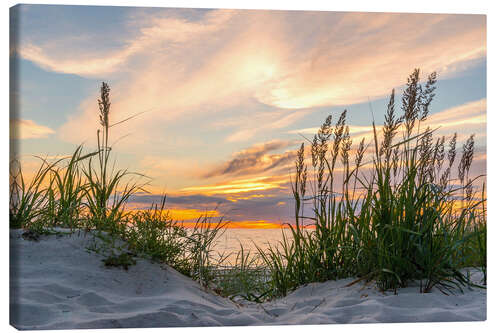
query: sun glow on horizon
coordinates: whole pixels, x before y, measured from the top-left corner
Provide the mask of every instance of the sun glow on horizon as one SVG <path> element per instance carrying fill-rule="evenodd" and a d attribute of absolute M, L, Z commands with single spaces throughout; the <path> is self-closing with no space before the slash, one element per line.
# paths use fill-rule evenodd
<path fill-rule="evenodd" d="M 191 193 L 196 192 L 204 194 L 235 194 L 256 191 L 262 191 L 279 188 L 285 183 L 290 180 L 283 177 L 270 177 L 264 176 L 255 178 L 239 180 L 230 181 L 213 185 L 208 185 L 189 187 L 184 188 L 179 192 L 187 192 Z"/>

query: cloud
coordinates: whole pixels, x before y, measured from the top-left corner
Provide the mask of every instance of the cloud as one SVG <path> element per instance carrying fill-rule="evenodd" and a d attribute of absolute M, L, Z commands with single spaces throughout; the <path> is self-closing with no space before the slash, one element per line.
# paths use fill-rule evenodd
<path fill-rule="evenodd" d="M 418 66 L 428 73 L 435 70 L 444 77 L 465 68 L 486 55 L 486 33 L 485 16 L 376 13 L 350 13 L 340 14 L 334 20 L 326 21 L 326 16 L 319 14 L 315 16 L 311 13 L 309 18 L 316 17 L 316 22 L 307 22 L 313 27 L 322 31 L 316 35 L 316 45 L 308 50 L 302 59 L 293 63 L 293 67 L 288 68 L 288 74 L 278 81 L 270 82 L 265 88 L 258 92 L 258 98 L 264 103 L 284 108 L 300 108 L 318 106 L 351 104 L 366 101 L 368 97 L 375 98 L 386 95 L 392 88 L 400 85 L 412 68 Z"/>
<path fill-rule="evenodd" d="M 198 20 L 161 14 L 134 21 L 136 34 L 121 37 L 113 50 L 95 51 L 80 47 L 77 40 L 66 40 L 40 45 L 33 41 L 20 49 L 21 56 L 51 70 L 90 76 L 106 75 L 117 80 L 113 83 L 114 117 L 119 120 L 141 111 L 152 109 L 151 113 L 134 121 L 134 125 L 124 124 L 118 135 L 131 132 L 148 144 L 161 137 L 164 130 L 180 119 L 192 118 L 203 112 L 215 114 L 225 110 L 235 109 L 250 102 L 257 102 L 282 111 L 279 120 L 270 115 L 260 126 L 242 126 L 226 138 L 227 143 L 247 140 L 261 131 L 283 128 L 299 119 L 301 115 L 286 110 L 355 103 L 385 95 L 394 87 L 400 85 L 415 65 L 427 72 L 438 70 L 443 78 L 461 71 L 486 55 L 486 34 L 485 15 L 448 15 L 418 14 L 214 10 L 205 12 Z M 61 138 L 73 142 L 80 142 L 93 137 L 96 116 L 95 95 L 81 105 L 79 114 L 70 118 L 60 131 Z M 133 139 L 126 142 L 134 145 Z"/>
<path fill-rule="evenodd" d="M 449 127 L 463 127 L 467 125 L 478 124 L 486 124 L 486 100 L 484 97 L 483 99 L 466 103 L 458 106 L 447 109 L 438 113 L 432 114 L 429 118 L 428 122 L 434 126 Z"/>
<path fill-rule="evenodd" d="M 204 205 L 209 204 L 215 204 L 230 203 L 227 199 L 220 197 L 209 196 L 198 194 L 193 195 L 166 195 L 166 204 L 183 205 L 200 204 Z M 134 195 L 130 197 L 129 202 L 132 203 L 148 204 L 157 203 L 161 203 L 164 196 L 159 194 L 144 194 L 140 195 Z"/>
<path fill-rule="evenodd" d="M 216 196 L 196 194 L 192 195 L 167 194 L 166 206 L 174 220 L 192 221 L 197 219 L 201 215 L 208 213 L 212 216 L 223 216 L 225 221 L 231 221 L 233 227 L 273 227 L 267 223 L 277 223 L 293 221 L 293 199 L 288 190 L 276 188 L 265 190 L 258 190 L 251 192 L 240 192 L 228 193 Z M 132 196 L 127 205 L 128 209 L 148 209 L 152 203 L 158 203 L 162 201 L 163 196 L 159 194 L 141 194 Z M 278 179 L 262 178 L 259 181 L 268 182 L 276 182 Z M 247 179 L 246 181 L 256 182 L 256 179 Z M 242 184 L 242 182 L 232 182 L 233 185 L 238 184 Z"/>
<path fill-rule="evenodd" d="M 169 157 L 168 154 L 164 153 L 166 155 L 149 155 L 141 156 L 138 165 L 130 168 L 135 171 L 138 170 L 146 170 L 145 173 L 147 176 L 152 178 L 152 182 L 148 188 L 154 192 L 165 192 L 169 193 L 180 189 L 187 186 L 199 184 L 200 176 L 206 172 L 206 167 L 194 157 L 187 158 L 172 156 Z M 168 190 L 164 188 L 168 185 Z"/>
<path fill-rule="evenodd" d="M 26 119 L 10 119 L 10 139 L 28 139 L 45 138 L 50 135 L 56 133 L 51 128 L 41 125 L 35 123 L 34 121 Z"/>
<path fill-rule="evenodd" d="M 205 195 L 213 195 L 217 194 L 222 195 L 233 195 L 251 192 L 261 192 L 270 190 L 283 188 L 283 184 L 290 182 L 288 176 L 261 176 L 253 178 L 247 178 L 222 182 L 216 184 L 199 186 L 187 187 L 181 190 L 180 192 L 189 193 L 201 193 Z"/>
<path fill-rule="evenodd" d="M 428 126 L 432 129 L 437 129 L 436 134 L 451 133 L 458 130 L 462 134 L 465 132 L 472 134 L 472 130 L 485 129 L 486 121 L 486 98 L 468 102 L 464 104 L 452 107 L 430 115 L 426 121 L 422 123 L 422 126 Z M 373 135 L 373 128 L 371 125 L 365 126 L 348 125 L 350 134 L 354 141 L 358 141 L 363 137 L 371 138 Z M 306 128 L 287 131 L 287 133 L 294 134 L 314 135 L 318 132 L 319 126 L 317 127 Z M 383 125 L 376 125 L 375 127 L 378 134 L 382 134 Z"/>
<path fill-rule="evenodd" d="M 371 132 L 373 131 L 373 127 L 371 125 L 367 126 L 363 126 L 349 125 L 349 131 L 351 135 L 356 135 L 358 134 Z M 310 135 L 317 134 L 319 129 L 319 125 L 318 127 L 307 128 L 288 131 L 287 133 L 294 134 L 308 134 Z M 376 126 L 378 131 L 379 127 L 380 126 Z"/>
<path fill-rule="evenodd" d="M 289 126 L 306 115 L 309 110 L 304 110 L 292 112 L 288 110 L 279 110 L 274 112 L 270 111 L 255 113 L 250 116 L 244 117 L 236 117 L 229 123 L 238 128 L 232 133 L 226 137 L 225 142 L 233 142 L 248 141 L 260 132 L 271 131 L 275 131 Z"/>
<path fill-rule="evenodd" d="M 485 152 L 486 148 L 486 106 L 487 102 L 485 98 L 468 102 L 460 105 L 454 106 L 430 115 L 427 120 L 421 123 L 420 128 L 421 133 L 428 127 L 433 130 L 433 138 L 444 136 L 446 140 L 450 140 L 454 133 L 457 133 L 457 149 L 460 150 L 462 146 L 472 133 L 475 135 L 475 162 L 480 166 L 485 163 L 486 156 Z M 354 163 L 355 153 L 362 139 L 364 138 L 366 150 L 364 156 L 364 162 L 369 162 L 361 168 L 365 170 L 371 170 L 372 166 L 370 162 L 372 156 L 375 152 L 375 147 L 373 137 L 373 126 L 352 126 L 348 125 L 351 138 L 353 142 L 350 155 L 351 163 Z M 287 133 L 298 133 L 306 135 L 313 135 L 317 133 L 318 128 L 305 128 L 289 131 Z M 334 170 L 335 174 L 334 181 L 342 180 L 342 173 L 345 172 L 342 165 L 337 164 Z M 393 142 L 396 143 L 405 140 L 403 136 L 404 128 L 402 124 Z M 379 141 L 383 136 L 383 125 L 376 125 L 375 128 Z M 305 152 L 306 161 L 309 163 L 311 148 L 310 144 L 306 143 Z M 330 143 L 330 150 L 333 144 Z"/>
<path fill-rule="evenodd" d="M 175 45 L 202 38 L 210 33 L 216 33 L 224 23 L 232 14 L 232 10 L 226 10 L 216 13 L 208 12 L 203 22 L 191 22 L 185 19 L 169 16 L 165 17 L 153 16 L 147 19 L 149 24 L 139 28 L 139 33 L 132 39 L 127 36 L 121 41 L 122 47 L 117 49 L 108 48 L 100 42 L 101 48 L 95 48 L 89 40 L 97 43 L 102 36 L 98 34 L 76 37 L 64 37 L 57 41 L 53 39 L 47 41 L 41 45 L 37 45 L 35 41 L 28 39 L 23 41 L 16 51 L 22 58 L 29 60 L 48 70 L 64 73 L 93 77 L 99 77 L 124 69 L 127 62 L 132 60 L 133 56 L 143 53 L 147 53 L 155 49 L 159 52 L 165 44 Z M 73 46 L 68 49 L 69 43 Z"/>
<path fill-rule="evenodd" d="M 128 57 L 137 52 L 134 48 L 129 48 L 107 55 L 104 57 L 96 57 L 92 55 L 86 55 L 85 59 L 60 59 L 58 56 L 54 57 L 50 55 L 41 47 L 30 43 L 22 47 L 18 52 L 21 57 L 36 63 L 44 69 L 62 73 L 76 74 L 84 76 L 102 76 L 110 73 L 116 70 L 118 66 L 124 64 Z"/>
<path fill-rule="evenodd" d="M 208 178 L 227 175 L 245 175 L 268 171 L 284 164 L 295 158 L 296 153 L 287 151 L 281 154 L 266 154 L 269 152 L 288 147 L 292 143 L 285 141 L 277 140 L 261 144 L 257 144 L 247 149 L 237 152 L 230 160 L 225 162 L 211 171 L 205 174 L 203 178 Z"/>
<path fill-rule="evenodd" d="M 153 30 L 158 32 L 142 36 L 148 40 L 154 36 L 154 43 L 135 58 L 132 71 L 126 80 L 118 80 L 112 87 L 112 96 L 113 100 L 112 117 L 119 120 L 141 111 L 151 110 L 151 112 L 134 120 L 134 124 L 126 123 L 116 129 L 118 136 L 134 131 L 134 136 L 144 138 L 143 142 L 153 138 L 156 142 L 163 137 L 165 127 L 173 126 L 180 118 L 194 118 L 201 112 L 215 112 L 237 106 L 252 96 L 255 90 L 272 71 L 269 61 L 275 63 L 271 38 L 259 38 L 248 31 L 242 34 L 241 30 L 249 26 L 256 26 L 251 17 L 222 10 L 210 12 L 211 17 L 225 17 L 225 20 L 217 19 L 219 30 L 215 33 L 214 28 L 204 22 L 208 19 L 199 24 L 201 31 L 190 37 L 171 43 L 160 34 L 165 25 L 155 26 L 161 19 L 147 21 L 145 31 Z M 84 102 L 80 108 L 80 113 L 71 118 L 61 129 L 60 136 L 63 140 L 80 142 L 92 138 L 96 121 L 96 94 Z M 207 30 L 207 35 L 201 36 L 203 29 Z M 131 145 L 135 144 L 134 140 L 127 140 Z M 173 25 L 172 30 L 177 30 Z"/>

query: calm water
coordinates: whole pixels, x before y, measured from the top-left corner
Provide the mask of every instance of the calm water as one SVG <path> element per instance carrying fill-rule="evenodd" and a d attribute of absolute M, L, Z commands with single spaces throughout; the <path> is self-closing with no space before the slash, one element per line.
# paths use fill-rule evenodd
<path fill-rule="evenodd" d="M 245 250 L 246 251 L 250 251 L 250 253 L 257 253 L 256 245 L 263 249 L 267 248 L 269 243 L 273 246 L 277 245 L 282 239 L 282 232 L 288 238 L 292 237 L 291 231 L 287 229 L 227 229 L 219 239 L 214 249 L 214 252 L 229 254 L 228 260 L 233 264 L 236 259 L 236 255 L 240 248 L 240 242 Z"/>

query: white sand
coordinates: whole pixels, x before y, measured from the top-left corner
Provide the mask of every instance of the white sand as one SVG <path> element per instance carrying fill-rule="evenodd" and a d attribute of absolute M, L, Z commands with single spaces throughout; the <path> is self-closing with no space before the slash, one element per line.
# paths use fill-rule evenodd
<path fill-rule="evenodd" d="M 22 240 L 20 231 L 11 231 L 10 237 L 11 261 L 11 324 L 20 329 L 34 329 L 191 326 L 300 324 L 448 321 L 477 321 L 486 319 L 486 290 L 477 288 L 447 296 L 436 290 L 428 294 L 420 294 L 417 287 L 399 290 L 397 296 L 391 293 L 383 294 L 373 286 L 356 285 L 345 287 L 352 279 L 311 284 L 301 288 L 282 299 L 262 304 L 239 304 L 202 290 L 198 284 L 170 268 L 139 259 L 128 271 L 116 268 L 105 268 L 98 254 L 85 250 L 92 238 L 83 234 L 62 237 L 45 236 L 38 242 Z M 475 274 L 474 279 L 480 279 L 480 274 Z"/>

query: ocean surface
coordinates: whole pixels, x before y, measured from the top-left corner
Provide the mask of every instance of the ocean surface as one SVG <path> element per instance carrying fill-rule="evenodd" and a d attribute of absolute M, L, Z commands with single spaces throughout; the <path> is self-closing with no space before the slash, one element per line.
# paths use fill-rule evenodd
<path fill-rule="evenodd" d="M 235 263 L 238 251 L 240 251 L 240 243 L 245 251 L 246 252 L 250 251 L 250 255 L 258 253 L 256 246 L 260 247 L 262 249 L 267 249 L 270 245 L 274 247 L 279 246 L 279 242 L 283 240 L 283 233 L 289 240 L 292 236 L 290 229 L 253 229 L 233 228 L 231 229 L 226 229 L 224 233 L 217 239 L 217 242 L 213 248 L 213 253 L 215 258 L 218 258 L 218 253 L 228 255 L 227 261 L 231 264 Z"/>

